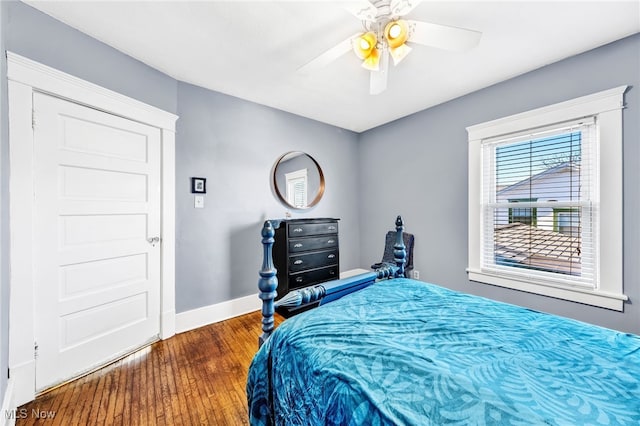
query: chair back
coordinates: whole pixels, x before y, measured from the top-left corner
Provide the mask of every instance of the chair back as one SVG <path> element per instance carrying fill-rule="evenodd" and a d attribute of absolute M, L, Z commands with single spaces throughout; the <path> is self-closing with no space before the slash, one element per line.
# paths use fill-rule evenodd
<path fill-rule="evenodd" d="M 405 265 L 405 277 L 410 277 L 409 273 L 413 268 L 413 251 L 415 239 L 413 234 L 403 232 L 403 239 L 405 246 L 407 263 Z M 390 231 L 386 234 L 385 241 L 385 246 L 382 261 L 382 263 L 388 263 L 395 264 L 394 255 L 394 247 L 396 236 L 396 231 Z"/>

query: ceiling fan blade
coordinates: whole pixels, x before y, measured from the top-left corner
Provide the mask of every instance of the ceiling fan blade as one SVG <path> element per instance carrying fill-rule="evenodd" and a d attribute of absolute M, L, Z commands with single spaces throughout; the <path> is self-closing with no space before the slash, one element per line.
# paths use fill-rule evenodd
<path fill-rule="evenodd" d="M 359 36 L 361 33 L 356 33 L 318 56 L 298 69 L 298 72 L 304 73 L 308 73 L 324 67 L 339 58 L 339 57 L 352 50 L 352 39 Z"/>
<path fill-rule="evenodd" d="M 431 23 L 408 20 L 410 28 L 408 41 L 419 44 L 453 51 L 465 51 L 474 47 L 479 43 L 482 33 L 477 31 L 455 27 Z"/>
<path fill-rule="evenodd" d="M 371 71 L 370 80 L 370 94 L 375 95 L 379 94 L 386 90 L 387 86 L 388 77 L 389 61 L 389 53 L 387 49 L 384 49 L 381 53 L 378 71 Z"/>
<path fill-rule="evenodd" d="M 378 10 L 373 4 L 366 0 L 357 0 L 355 1 L 349 1 L 342 5 L 343 8 L 361 20 L 374 22 L 378 13 Z"/>
<path fill-rule="evenodd" d="M 391 12 L 393 16 L 404 16 L 410 12 L 422 2 L 422 0 L 392 0 L 390 8 L 391 8 Z"/>

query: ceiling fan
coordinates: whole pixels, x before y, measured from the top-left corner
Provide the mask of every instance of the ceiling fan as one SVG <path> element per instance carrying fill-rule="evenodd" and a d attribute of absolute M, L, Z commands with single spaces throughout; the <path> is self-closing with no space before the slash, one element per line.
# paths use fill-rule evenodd
<path fill-rule="evenodd" d="M 352 50 L 362 61 L 362 66 L 370 71 L 370 94 L 380 94 L 387 88 L 387 77 L 390 55 L 395 66 L 406 57 L 412 49 L 406 42 L 455 51 L 466 51 L 476 46 L 479 42 L 482 33 L 477 31 L 461 28 L 425 22 L 401 19 L 419 4 L 422 0 L 360 0 L 343 5 L 343 7 L 360 19 L 364 28 L 364 32 L 358 32 L 299 68 L 300 72 L 308 72 L 325 66 Z"/>

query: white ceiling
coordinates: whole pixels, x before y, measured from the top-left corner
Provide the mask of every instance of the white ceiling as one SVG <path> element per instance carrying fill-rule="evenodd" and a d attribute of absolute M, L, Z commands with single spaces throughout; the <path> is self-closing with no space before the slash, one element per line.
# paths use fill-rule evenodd
<path fill-rule="evenodd" d="M 424 0 L 406 18 L 477 30 L 483 33 L 479 46 L 465 53 L 456 53 L 418 45 L 403 62 L 389 70 L 388 89 L 380 95 L 369 95 L 369 74 L 360 65 L 360 61 L 350 52 L 324 68 L 307 75 L 297 72 L 298 68 L 326 50 L 360 30 L 361 22 L 343 8 L 343 2 L 317 1 L 66 1 L 25 1 L 30 5 L 83 32 L 179 80 L 355 131 L 361 132 L 562 59 L 594 48 L 640 31 L 640 0 L 614 1 L 436 1 Z"/>

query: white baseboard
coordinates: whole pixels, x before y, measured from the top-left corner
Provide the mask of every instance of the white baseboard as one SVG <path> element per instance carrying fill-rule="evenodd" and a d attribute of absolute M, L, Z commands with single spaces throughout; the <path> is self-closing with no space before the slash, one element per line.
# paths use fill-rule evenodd
<path fill-rule="evenodd" d="M 348 270 L 340 273 L 340 279 L 344 279 L 350 277 L 361 274 L 366 273 L 372 272 L 372 270 L 368 270 L 360 268 L 355 268 L 357 269 Z"/>
<path fill-rule="evenodd" d="M 263 303 L 256 294 L 239 298 L 176 314 L 175 319 L 175 332 L 180 333 L 245 314 L 261 309 Z"/>
<path fill-rule="evenodd" d="M 175 315 L 175 333 L 181 333 L 238 316 L 258 310 L 262 309 L 262 301 L 257 294 L 247 296 L 184 312 Z M 372 271 L 364 269 L 358 268 L 340 273 L 340 278 L 344 278 L 363 273 L 367 273 Z"/>
<path fill-rule="evenodd" d="M 0 426 L 11 426 L 15 425 L 16 418 L 17 408 L 14 404 L 13 391 L 14 387 L 14 383 L 13 379 L 9 378 L 7 384 L 0 414 Z"/>

